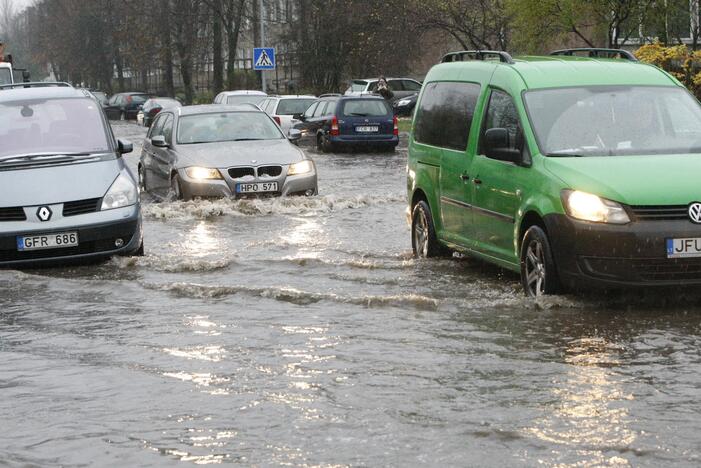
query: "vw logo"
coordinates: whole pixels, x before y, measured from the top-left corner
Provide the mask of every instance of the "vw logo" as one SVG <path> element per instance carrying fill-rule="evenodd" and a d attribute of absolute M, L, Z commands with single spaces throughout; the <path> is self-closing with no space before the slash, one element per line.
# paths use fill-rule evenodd
<path fill-rule="evenodd" d="M 50 208 L 47 206 L 43 206 L 38 208 L 37 212 L 37 216 L 42 222 L 46 222 L 50 220 L 52 216 L 52 212 Z M 700 209 L 701 211 L 701 207 L 700 205 Z"/>
<path fill-rule="evenodd" d="M 691 221 L 697 224 L 701 224 L 701 203 L 697 202 L 690 204 L 688 211 L 689 217 Z"/>

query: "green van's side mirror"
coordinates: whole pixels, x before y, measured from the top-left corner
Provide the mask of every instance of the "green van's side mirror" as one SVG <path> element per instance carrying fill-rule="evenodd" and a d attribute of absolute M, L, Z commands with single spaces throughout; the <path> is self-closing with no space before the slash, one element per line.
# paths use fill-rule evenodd
<path fill-rule="evenodd" d="M 487 130 L 485 133 L 485 155 L 490 158 L 502 161 L 518 164 L 522 164 L 522 154 L 521 150 L 512 147 L 510 140 L 510 134 L 506 128 L 493 128 Z"/>

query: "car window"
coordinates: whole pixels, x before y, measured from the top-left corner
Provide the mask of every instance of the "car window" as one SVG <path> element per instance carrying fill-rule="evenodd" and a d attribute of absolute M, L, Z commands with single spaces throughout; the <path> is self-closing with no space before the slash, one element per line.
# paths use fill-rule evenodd
<path fill-rule="evenodd" d="M 321 102 L 317 102 L 313 104 L 304 112 L 304 116 L 307 118 L 311 118 L 313 115 L 316 109 Z"/>
<path fill-rule="evenodd" d="M 415 142 L 462 151 L 466 150 L 471 126 L 478 97 L 481 89 L 478 84 L 466 83 L 441 82 L 427 84 L 418 108 L 414 131 Z"/>
<path fill-rule="evenodd" d="M 149 138 L 154 138 L 152 137 L 163 135 L 163 125 L 165 121 L 165 114 L 158 116 L 155 121 L 152 125 L 149 134 L 146 136 Z"/>
<path fill-rule="evenodd" d="M 314 100 L 310 98 L 307 99 L 301 98 L 297 99 L 284 99 L 280 100 L 275 113 L 277 115 L 291 115 L 300 114 L 304 112 Z"/>
<path fill-rule="evenodd" d="M 112 106 L 117 104 L 116 103 L 118 99 L 119 96 L 118 95 L 114 95 L 109 99 L 108 104 L 108 105 Z"/>
<path fill-rule="evenodd" d="M 227 104 L 234 105 L 249 103 L 257 105 L 261 103 L 267 97 L 263 95 L 229 95 L 226 100 Z"/>
<path fill-rule="evenodd" d="M 21 154 L 50 153 L 54 154 L 69 153 L 93 153 L 110 151 L 109 137 L 103 122 L 101 106 L 92 97 L 77 98 L 30 100 L 3 102 L 0 107 L 0 157 Z"/>
<path fill-rule="evenodd" d="M 375 92 L 377 89 L 379 82 L 380 81 L 375 81 L 371 83 L 370 83 L 366 90 L 369 92 Z"/>
<path fill-rule="evenodd" d="M 389 80 L 388 83 L 390 90 L 395 91 L 403 91 L 402 80 Z"/>
<path fill-rule="evenodd" d="M 270 140 L 283 139 L 284 137 L 278 126 L 272 121 L 268 115 L 260 111 L 248 112 L 238 111 L 240 112 L 225 112 L 184 116 L 180 118 L 178 127 L 177 142 L 182 145 L 191 144 L 199 144 L 231 141 L 254 140 Z"/>
<path fill-rule="evenodd" d="M 348 91 L 357 92 L 364 92 L 368 84 L 366 81 L 361 80 L 357 80 L 352 82 L 351 81 L 351 85 Z"/>
<path fill-rule="evenodd" d="M 492 90 L 490 97 L 487 111 L 481 135 L 480 148 L 480 153 L 485 154 L 483 143 L 484 134 L 487 130 L 495 128 L 505 128 L 509 134 L 509 149 L 517 149 L 518 139 L 518 135 L 520 131 L 520 127 L 518 113 L 512 98 L 509 94 L 499 90 Z"/>
<path fill-rule="evenodd" d="M 135 104 L 142 104 L 146 102 L 149 99 L 147 95 L 131 95 L 130 98 L 129 102 Z"/>
<path fill-rule="evenodd" d="M 165 137 L 166 143 L 170 144 L 172 143 L 173 125 L 173 120 L 172 115 L 168 114 L 165 118 L 162 131 L 163 136 Z"/>
<path fill-rule="evenodd" d="M 408 91 L 417 92 L 421 90 L 421 84 L 418 83 L 412 80 L 402 80 L 402 83 L 404 90 Z"/>
<path fill-rule="evenodd" d="M 377 99 L 355 99 L 344 101 L 343 104 L 341 114 L 345 116 L 354 117 L 372 117 L 385 116 L 392 113 L 392 110 L 385 100 Z"/>
<path fill-rule="evenodd" d="M 326 109 L 328 105 L 328 101 L 324 102 L 320 102 L 315 111 L 313 116 L 314 118 L 319 117 L 326 115 Z"/>
<path fill-rule="evenodd" d="M 0 85 L 9 84 L 11 84 L 12 80 L 12 75 L 9 68 L 1 68 L 0 71 Z"/>

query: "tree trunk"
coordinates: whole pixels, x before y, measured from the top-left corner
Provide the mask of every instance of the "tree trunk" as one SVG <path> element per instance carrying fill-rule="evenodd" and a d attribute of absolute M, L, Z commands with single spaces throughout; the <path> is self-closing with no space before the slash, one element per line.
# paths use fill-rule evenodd
<path fill-rule="evenodd" d="M 223 90 L 223 55 L 222 44 L 223 40 L 222 33 L 222 26 L 220 17 L 214 12 L 212 12 L 213 30 L 213 91 L 216 96 L 219 93 Z"/>

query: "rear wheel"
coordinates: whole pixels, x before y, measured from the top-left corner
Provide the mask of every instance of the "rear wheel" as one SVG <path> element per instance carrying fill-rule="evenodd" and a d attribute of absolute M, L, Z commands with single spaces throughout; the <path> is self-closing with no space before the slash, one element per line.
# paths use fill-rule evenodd
<path fill-rule="evenodd" d="M 450 251 L 439 242 L 437 238 L 430 208 L 425 201 L 420 201 L 415 205 L 412 215 L 412 247 L 415 258 L 429 258 L 449 255 Z"/>
<path fill-rule="evenodd" d="M 532 226 L 526 232 L 522 241 L 520 257 L 521 263 L 521 279 L 522 285 L 527 296 L 532 297 L 538 297 L 544 295 L 557 294 L 561 289 L 556 267 L 555 263 L 553 259 L 551 247 L 546 234 L 542 228 L 538 226 Z"/>

